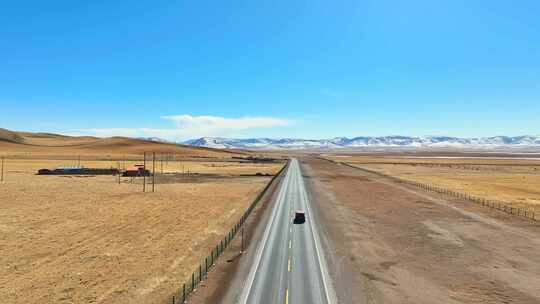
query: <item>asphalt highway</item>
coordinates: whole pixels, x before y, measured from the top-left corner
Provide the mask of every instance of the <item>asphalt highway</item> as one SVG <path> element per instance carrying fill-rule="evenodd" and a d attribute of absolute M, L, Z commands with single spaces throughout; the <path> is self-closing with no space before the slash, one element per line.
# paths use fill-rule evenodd
<path fill-rule="evenodd" d="M 262 238 L 258 245 L 249 273 L 243 285 L 239 303 L 268 304 L 284 303 L 301 304 L 330 304 L 335 302 L 323 252 L 320 243 L 316 220 L 312 215 L 310 202 L 305 188 L 300 166 L 297 159 L 292 159 L 282 182 Z M 295 210 L 304 210 L 306 214 L 306 221 L 300 225 L 293 222 Z"/>

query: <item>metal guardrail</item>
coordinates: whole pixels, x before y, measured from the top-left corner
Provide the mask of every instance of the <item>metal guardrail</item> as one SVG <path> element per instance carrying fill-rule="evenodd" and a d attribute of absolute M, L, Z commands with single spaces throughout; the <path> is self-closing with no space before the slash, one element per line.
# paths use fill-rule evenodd
<path fill-rule="evenodd" d="M 540 215 L 537 216 L 535 211 L 517 207 L 512 207 L 509 203 L 496 200 L 490 200 L 485 198 L 479 197 L 445 188 L 413 181 L 393 176 L 380 172 L 368 169 L 343 162 L 339 162 L 322 158 L 323 159 L 334 163 L 343 165 L 393 180 L 393 181 L 410 185 L 429 191 L 435 192 L 441 194 L 452 196 L 456 198 L 468 200 L 483 206 L 502 211 L 509 214 L 526 218 L 537 222 L 540 221 Z"/>
<path fill-rule="evenodd" d="M 183 304 L 194 291 L 196 287 L 203 279 L 208 274 L 210 269 L 214 266 L 217 259 L 219 258 L 234 239 L 237 234 L 242 230 L 244 224 L 249 216 L 260 201 L 277 178 L 285 171 L 289 164 L 289 160 L 280 170 L 277 174 L 275 174 L 246 210 L 239 220 L 211 251 L 201 264 L 199 264 L 179 290 L 172 296 L 172 304 Z"/>

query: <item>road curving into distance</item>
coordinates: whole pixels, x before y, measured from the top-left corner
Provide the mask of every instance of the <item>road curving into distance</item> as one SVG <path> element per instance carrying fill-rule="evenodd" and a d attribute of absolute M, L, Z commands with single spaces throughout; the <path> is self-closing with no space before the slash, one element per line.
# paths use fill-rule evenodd
<path fill-rule="evenodd" d="M 243 285 L 238 303 L 243 304 L 274 304 L 278 303 L 307 304 L 331 304 L 336 303 L 318 233 L 316 219 L 312 216 L 310 202 L 306 192 L 298 159 L 292 159 L 287 170 L 262 238 L 258 245 L 249 273 Z M 293 224 L 294 211 L 298 209 L 304 210 L 306 214 L 306 221 L 302 224 Z"/>

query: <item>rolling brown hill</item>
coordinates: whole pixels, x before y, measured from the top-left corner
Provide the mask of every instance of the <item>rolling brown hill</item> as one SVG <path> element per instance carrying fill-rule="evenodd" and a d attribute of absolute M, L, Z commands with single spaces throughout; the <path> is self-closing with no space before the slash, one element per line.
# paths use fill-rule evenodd
<path fill-rule="evenodd" d="M 0 155 L 25 156 L 39 156 L 52 155 L 73 156 L 77 155 L 90 156 L 121 155 L 133 156 L 140 155 L 144 152 L 152 152 L 176 154 L 177 156 L 188 157 L 229 157 L 243 154 L 243 152 L 237 151 L 195 147 L 165 142 L 158 142 L 140 139 L 121 137 L 100 138 L 88 136 L 82 136 L 78 137 L 47 133 L 18 132 L 0 128 Z"/>

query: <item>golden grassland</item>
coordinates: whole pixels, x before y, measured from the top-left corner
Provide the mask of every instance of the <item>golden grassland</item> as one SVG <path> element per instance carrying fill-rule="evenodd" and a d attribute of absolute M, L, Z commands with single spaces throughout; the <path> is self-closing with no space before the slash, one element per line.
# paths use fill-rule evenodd
<path fill-rule="evenodd" d="M 84 158 L 96 158 L 96 156 L 103 158 L 116 159 L 122 157 L 141 157 L 144 152 L 152 151 L 159 153 L 166 153 L 175 157 L 183 158 L 188 157 L 203 158 L 207 157 L 218 158 L 229 158 L 233 156 L 244 156 L 248 153 L 241 151 L 223 150 L 195 147 L 167 142 L 160 142 L 134 138 L 120 137 L 101 138 L 86 136 L 68 136 L 46 133 L 36 133 L 13 131 L 0 128 L 0 155 L 11 157 L 28 158 L 58 158 L 75 157 L 80 156 Z"/>
<path fill-rule="evenodd" d="M 115 176 L 35 176 L 36 169 L 77 164 L 75 160 L 52 160 L 8 159 L 5 166 L 5 181 L 0 186 L 0 296 L 2 303 L 164 303 L 200 261 L 237 220 L 249 204 L 270 180 L 268 176 L 243 176 L 257 172 L 275 174 L 283 164 L 266 164 L 213 161 L 195 162 L 164 162 L 164 173 L 179 172 L 182 167 L 192 173 L 206 173 L 204 179 L 179 179 L 163 184 L 156 184 L 156 193 L 141 193 L 141 178 L 132 183 L 129 178 L 121 178 L 121 184 Z M 82 160 L 82 165 L 89 167 L 116 167 L 118 162 Z"/>
<path fill-rule="evenodd" d="M 191 159 L 185 160 L 162 160 L 157 159 L 155 162 L 155 168 L 153 168 L 153 163 L 150 157 L 146 162 L 146 168 L 151 171 L 154 169 L 156 173 L 188 173 L 231 175 L 246 175 L 259 173 L 266 174 L 272 174 L 278 171 L 282 164 L 280 163 L 261 163 L 238 161 L 232 159 L 222 160 L 224 159 L 214 160 L 210 159 L 206 160 L 195 160 Z M 79 165 L 89 168 L 118 168 L 123 169 L 131 167 L 136 164 L 143 164 L 143 160 L 123 160 L 120 158 L 117 160 L 91 160 L 83 159 L 79 161 L 77 158 L 67 159 L 14 159 L 8 158 L 5 162 L 6 175 L 13 173 L 25 173 L 30 174 L 35 173 L 42 168 L 53 169 L 62 166 L 75 166 Z"/>
<path fill-rule="evenodd" d="M 492 200 L 498 200 L 506 202 L 516 207 L 531 209 L 540 212 L 540 159 L 524 159 L 493 157 L 471 158 L 403 158 L 392 156 L 363 156 L 337 157 L 333 156 L 331 159 L 344 162 L 381 172 L 385 174 L 431 185 L 442 187 L 456 191 Z"/>

